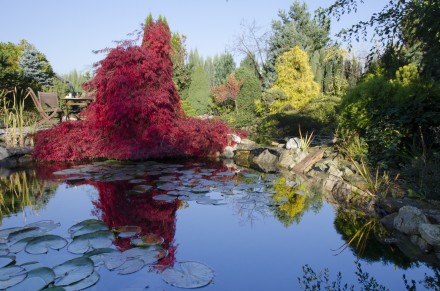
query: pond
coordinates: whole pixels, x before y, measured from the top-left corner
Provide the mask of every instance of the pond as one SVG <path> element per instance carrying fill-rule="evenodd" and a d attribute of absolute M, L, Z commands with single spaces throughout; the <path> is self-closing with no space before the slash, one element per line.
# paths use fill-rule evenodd
<path fill-rule="evenodd" d="M 69 291 L 89 286 L 91 290 L 182 290 L 181 287 L 201 287 L 205 290 L 298 290 L 307 285 L 307 279 L 320 272 L 323 278 L 327 268 L 330 282 L 337 281 L 338 271 L 342 276 L 342 283 L 356 286 L 355 291 L 360 289 L 359 277 L 369 282 L 371 277 L 391 290 L 405 290 L 403 276 L 418 283 L 418 291 L 429 287 L 423 281 L 436 275 L 436 269 L 422 262 L 412 261 L 391 245 L 381 244 L 373 238 L 381 233 L 380 227 L 351 210 L 343 210 L 330 204 L 312 187 L 274 175 L 229 167 L 221 162 L 199 162 L 195 161 L 126 163 L 108 161 L 88 164 L 57 164 L 41 165 L 0 178 L 1 206 L 0 254 L 0 288 L 14 285 L 17 291 L 54 281 Z M 356 233 L 362 233 L 363 238 L 347 244 Z M 11 270 L 15 266 L 20 266 L 18 271 Z"/>

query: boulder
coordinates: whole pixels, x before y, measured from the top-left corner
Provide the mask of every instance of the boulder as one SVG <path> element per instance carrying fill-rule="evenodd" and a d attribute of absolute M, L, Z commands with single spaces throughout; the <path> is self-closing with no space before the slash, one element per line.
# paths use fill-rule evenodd
<path fill-rule="evenodd" d="M 234 150 L 236 150 L 236 146 L 226 146 L 223 153 L 219 156 L 222 158 L 231 159 L 234 157 Z"/>
<path fill-rule="evenodd" d="M 420 223 L 418 230 L 422 238 L 428 242 L 431 245 L 435 247 L 440 247 L 440 225 L 436 225 L 427 223 L 422 223 L 421 225 Z"/>
<path fill-rule="evenodd" d="M 247 167 L 249 168 L 251 163 L 251 152 L 248 150 L 240 149 L 236 149 L 238 150 L 234 151 L 234 155 L 233 159 L 236 164 L 240 166 Z"/>
<path fill-rule="evenodd" d="M 7 149 L 3 147 L 0 147 L 0 160 L 3 160 L 9 157 L 10 155 Z"/>
<path fill-rule="evenodd" d="M 273 152 L 268 149 L 265 149 L 264 151 L 254 157 L 252 160 L 259 168 L 265 172 L 272 172 L 277 171 L 277 165 L 279 157 Z"/>
<path fill-rule="evenodd" d="M 425 252 L 423 253 L 428 253 L 433 250 L 432 245 L 428 244 L 428 242 L 424 239 L 421 237 L 417 235 L 413 235 L 410 237 L 410 241 L 414 244 L 419 247 L 420 251 Z"/>
<path fill-rule="evenodd" d="M 302 145 L 302 143 L 300 139 L 296 137 L 294 138 L 290 138 L 287 142 L 285 146 L 285 148 L 289 150 L 292 149 L 300 149 Z"/>
<path fill-rule="evenodd" d="M 231 142 L 236 144 L 240 144 L 242 140 L 240 136 L 233 134 L 227 134 L 228 141 L 231 143 Z"/>
<path fill-rule="evenodd" d="M 393 225 L 395 229 L 403 233 L 411 235 L 414 234 L 419 234 L 419 225 L 428 223 L 427 217 L 417 208 L 410 206 L 404 206 L 399 209 L 398 214 L 394 220 Z"/>

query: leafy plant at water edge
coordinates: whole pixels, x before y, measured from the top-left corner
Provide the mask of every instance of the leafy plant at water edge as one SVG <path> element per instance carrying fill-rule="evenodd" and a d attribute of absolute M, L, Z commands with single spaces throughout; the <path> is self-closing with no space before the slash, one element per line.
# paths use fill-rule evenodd
<path fill-rule="evenodd" d="M 305 152 L 309 149 L 311 144 L 313 140 L 313 132 L 309 135 L 307 131 L 305 136 L 302 135 L 302 132 L 300 126 L 299 127 L 299 132 L 301 144 L 301 151 Z"/>
<path fill-rule="evenodd" d="M 351 161 L 356 168 L 358 172 L 362 177 L 367 184 L 369 189 L 369 193 L 372 197 L 376 197 L 380 196 L 385 198 L 388 193 L 393 185 L 393 182 L 396 182 L 399 177 L 399 173 L 392 181 L 387 171 L 384 171 L 381 175 L 377 167 L 375 175 L 372 174 L 369 168 L 366 164 L 362 158 L 360 166 L 353 158 Z"/>

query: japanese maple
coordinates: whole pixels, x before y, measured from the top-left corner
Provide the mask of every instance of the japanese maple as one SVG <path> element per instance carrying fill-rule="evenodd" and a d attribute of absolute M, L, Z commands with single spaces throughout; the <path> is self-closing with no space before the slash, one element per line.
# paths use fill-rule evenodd
<path fill-rule="evenodd" d="M 220 85 L 212 89 L 212 93 L 214 96 L 214 100 L 219 104 L 224 103 L 228 101 L 232 101 L 233 102 L 235 106 L 235 110 L 236 110 L 238 114 L 237 99 L 237 98 L 240 93 L 241 87 L 243 84 L 243 82 L 236 79 L 234 74 L 232 73 L 231 73 L 226 81 L 224 85 Z"/>
<path fill-rule="evenodd" d="M 100 158 L 125 159 L 136 160 L 161 157 L 182 156 L 207 156 L 223 150 L 227 143 L 227 134 L 231 131 L 226 124 L 216 120 L 204 121 L 187 117 L 181 108 L 179 96 L 172 79 L 173 74 L 170 53 L 170 29 L 164 20 L 154 21 L 148 17 L 141 45 L 120 45 L 109 51 L 107 57 L 100 62 L 95 76 L 85 87 L 88 91 L 93 92 L 95 100 L 83 114 L 84 120 L 75 122 L 67 121 L 51 129 L 37 132 L 35 139 L 34 157 L 38 160 L 51 160 L 55 161 Z"/>

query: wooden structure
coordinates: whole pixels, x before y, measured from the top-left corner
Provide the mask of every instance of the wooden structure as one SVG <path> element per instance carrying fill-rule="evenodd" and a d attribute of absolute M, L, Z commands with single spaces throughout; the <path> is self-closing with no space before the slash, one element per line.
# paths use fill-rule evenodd
<path fill-rule="evenodd" d="M 74 115 L 78 121 L 80 119 L 79 114 L 81 111 L 88 107 L 90 103 L 95 100 L 92 98 L 87 97 L 79 98 L 73 98 L 66 97 L 60 99 L 65 103 L 66 107 L 66 119 L 70 119 L 70 115 Z"/>
<path fill-rule="evenodd" d="M 322 149 L 318 149 L 318 150 L 312 153 L 307 156 L 292 168 L 292 170 L 298 173 L 304 173 L 310 169 L 315 163 L 323 158 L 324 150 Z"/>
<path fill-rule="evenodd" d="M 46 124 L 51 124 L 55 122 L 61 122 L 62 118 L 63 110 L 59 106 L 58 101 L 58 97 L 56 92 L 38 92 L 38 97 L 35 93 L 31 88 L 27 88 L 28 93 L 31 97 L 36 107 L 42 118 L 41 120 L 37 122 L 36 127 L 40 127 Z"/>

